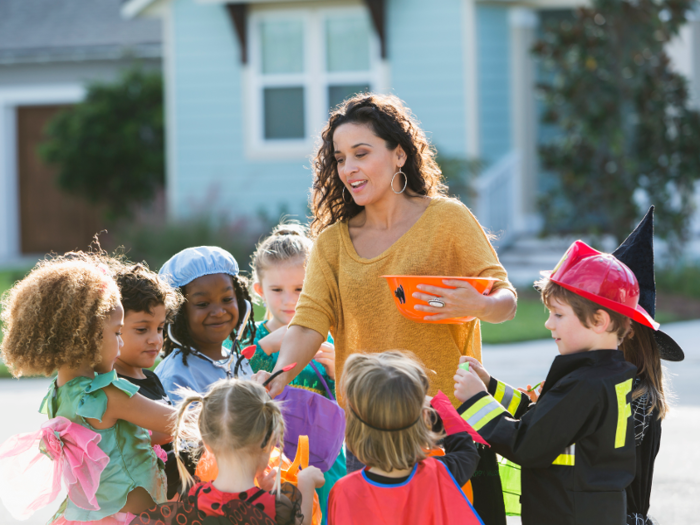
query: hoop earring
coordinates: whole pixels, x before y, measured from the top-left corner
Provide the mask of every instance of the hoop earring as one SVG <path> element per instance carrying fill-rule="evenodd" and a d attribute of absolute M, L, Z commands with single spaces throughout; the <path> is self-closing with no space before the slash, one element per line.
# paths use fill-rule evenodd
<path fill-rule="evenodd" d="M 399 171 L 394 174 L 391 181 L 391 187 L 392 191 L 396 194 L 402 194 L 405 190 L 407 186 L 407 182 L 408 182 L 406 174 L 403 172 L 401 168 L 399 168 Z M 401 191 L 397 192 L 394 190 L 393 183 L 395 178 L 398 174 L 402 174 L 403 175 L 405 179 L 405 183 Z"/>
<path fill-rule="evenodd" d="M 344 203 L 349 203 L 353 201 L 352 196 L 351 199 L 349 201 L 345 199 L 345 191 L 346 189 L 344 185 L 342 193 L 342 198 Z"/>

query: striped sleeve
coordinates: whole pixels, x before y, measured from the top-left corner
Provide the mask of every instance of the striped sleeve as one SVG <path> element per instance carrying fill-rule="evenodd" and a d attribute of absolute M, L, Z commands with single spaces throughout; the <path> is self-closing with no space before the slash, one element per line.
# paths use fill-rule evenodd
<path fill-rule="evenodd" d="M 477 400 L 461 414 L 461 417 L 478 432 L 483 427 L 492 420 L 507 411 L 491 396 L 484 393 L 484 396 Z"/>
<path fill-rule="evenodd" d="M 503 382 L 499 381 L 492 376 L 488 387 L 488 391 L 494 398 L 498 402 L 515 418 L 518 419 L 526 412 L 531 400 L 520 391 Z"/>

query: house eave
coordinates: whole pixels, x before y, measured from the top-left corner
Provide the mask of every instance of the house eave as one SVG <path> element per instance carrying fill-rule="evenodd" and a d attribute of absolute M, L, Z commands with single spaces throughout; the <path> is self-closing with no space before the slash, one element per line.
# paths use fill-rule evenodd
<path fill-rule="evenodd" d="M 35 48 L 11 50 L 0 50 L 0 65 L 13 65 L 76 62 L 91 61 L 106 61 L 128 59 L 162 59 L 162 46 L 159 42 L 150 44 L 140 44 L 129 46 L 116 45 L 52 48 Z"/>

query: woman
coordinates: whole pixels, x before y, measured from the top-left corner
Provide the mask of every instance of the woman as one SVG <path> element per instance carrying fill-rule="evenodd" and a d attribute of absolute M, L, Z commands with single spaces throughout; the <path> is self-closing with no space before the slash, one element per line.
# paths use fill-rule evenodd
<path fill-rule="evenodd" d="M 275 371 L 296 361 L 297 367 L 271 381 L 270 392 L 274 397 L 309 363 L 330 329 L 336 344 L 336 377 L 340 377 L 348 355 L 370 349 L 377 352 L 393 349 L 409 349 L 422 359 L 427 368 L 436 372 L 431 378 L 431 395 L 441 389 L 454 401 L 454 372 L 462 354 L 481 358 L 480 319 L 494 324 L 513 319 L 516 309 L 516 294 L 485 233 L 466 206 L 447 196 L 434 150 L 408 109 L 394 96 L 363 94 L 351 98 L 334 111 L 322 134 L 322 144 L 313 162 L 314 174 L 311 202 L 314 217 L 310 232 L 317 237 L 307 265 L 306 278 L 294 317 L 285 336 Z M 490 295 L 484 297 L 463 281 L 444 281 L 455 290 L 422 285 L 420 290 L 438 295 L 441 303 L 426 304 L 435 296 L 417 292 L 416 297 L 426 303 L 417 307 L 429 320 L 473 316 L 478 318 L 462 325 L 417 323 L 401 316 L 382 274 L 469 276 L 499 277 Z M 362 466 L 348 453 L 348 473 Z"/>

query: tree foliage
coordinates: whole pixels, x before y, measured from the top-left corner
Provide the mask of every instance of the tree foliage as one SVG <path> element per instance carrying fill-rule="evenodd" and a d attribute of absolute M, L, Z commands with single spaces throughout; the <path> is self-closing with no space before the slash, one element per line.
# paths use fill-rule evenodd
<path fill-rule="evenodd" d="M 103 205 L 108 219 L 115 219 L 130 215 L 134 205 L 151 200 L 157 188 L 164 184 L 163 90 L 161 75 L 137 68 L 128 71 L 115 83 L 93 83 L 89 87 L 84 101 L 56 115 L 49 123 L 45 131 L 47 139 L 40 148 L 40 154 L 45 161 L 60 168 L 57 180 L 59 187 L 66 191 L 83 197 L 93 203 Z"/>
<path fill-rule="evenodd" d="M 687 238 L 690 218 L 694 210 L 694 190 L 700 171 L 700 115 L 689 107 L 687 81 L 672 68 L 665 48 L 686 21 L 686 13 L 693 8 L 692 0 L 593 0 L 591 7 L 578 9 L 574 17 L 545 27 L 542 39 L 536 43 L 533 51 L 549 75 L 549 81 L 539 85 L 546 104 L 542 122 L 557 126 L 556 138 L 539 148 L 543 167 L 554 174 L 556 182 L 546 193 L 540 203 L 545 220 L 545 233 L 572 233 L 613 234 L 619 241 L 629 232 L 648 204 L 656 204 L 657 232 L 677 246 Z"/>

